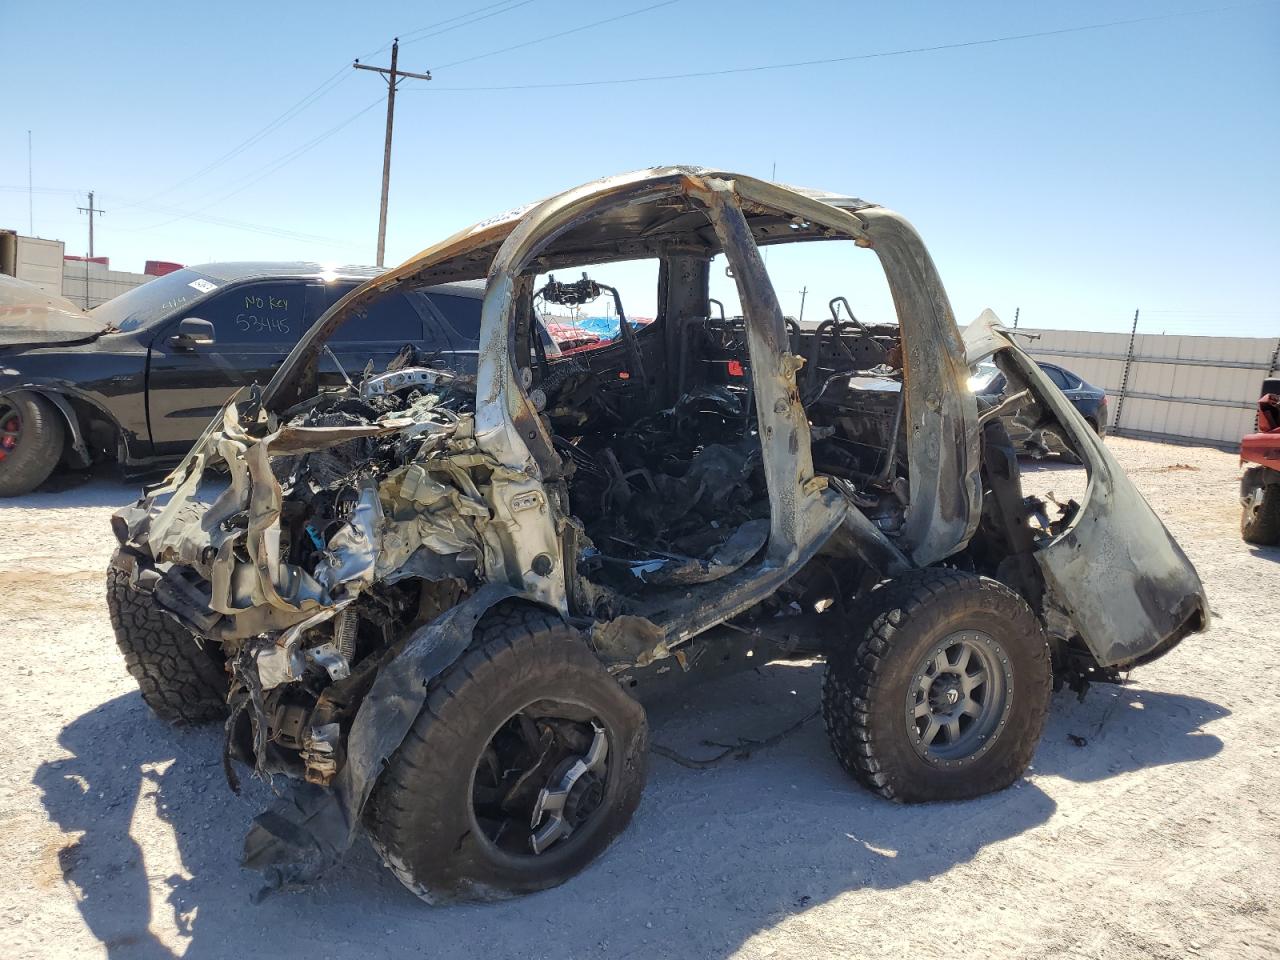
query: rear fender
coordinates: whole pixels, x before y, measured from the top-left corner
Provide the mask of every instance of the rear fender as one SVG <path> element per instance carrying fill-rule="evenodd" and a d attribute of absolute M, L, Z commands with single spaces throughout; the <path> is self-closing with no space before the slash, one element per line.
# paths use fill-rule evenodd
<path fill-rule="evenodd" d="M 1101 666 L 1123 668 L 1154 659 L 1171 649 L 1183 636 L 1206 627 L 1209 606 L 1199 577 L 1189 559 L 1086 421 L 988 310 L 965 331 L 966 354 L 970 362 L 1000 353 L 1019 370 L 1038 403 L 1052 414 L 1089 474 L 1085 496 L 1071 525 L 1033 554 L 1045 580 L 1046 600 L 1066 616 Z"/>

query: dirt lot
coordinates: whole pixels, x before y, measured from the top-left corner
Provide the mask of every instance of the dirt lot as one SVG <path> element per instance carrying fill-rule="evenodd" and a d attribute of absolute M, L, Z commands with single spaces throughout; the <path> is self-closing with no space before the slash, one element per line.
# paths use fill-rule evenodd
<path fill-rule="evenodd" d="M 1012 789 L 980 801 L 909 808 L 888 804 L 856 788 L 830 756 L 819 721 L 744 759 L 693 771 L 655 755 L 642 807 L 630 828 L 600 862 L 558 890 L 498 905 L 428 908 L 404 891 L 363 844 L 319 885 L 250 902 L 260 880 L 237 865 L 241 837 L 268 792 L 259 784 L 237 799 L 224 787 L 217 731 L 169 729 L 146 711 L 116 651 L 103 604 L 103 572 L 111 547 L 106 519 L 135 489 L 105 479 L 0 505 L 0 586 L 6 623 L 0 651 L 13 679 L 0 690 L 9 735 L 0 740 L 0 901 L 5 957 L 209 958 L 234 956 L 393 957 L 965 957 L 1260 957 L 1280 954 L 1280 741 L 1274 734 L 1280 700 L 1275 672 L 1280 551 L 1250 548 L 1239 541 L 1235 457 L 1206 450 L 1113 439 L 1110 445 L 1198 566 L 1213 604 L 1212 630 L 1137 673 L 1127 688 L 1095 687 L 1083 703 L 1059 693 L 1032 772 Z M 703 740 L 763 739 L 795 722 L 815 707 L 822 666 L 771 665 L 651 707 L 654 741 L 696 757 L 715 752 Z M 1079 470 L 1040 466 L 1035 481 L 1063 497 L 1079 491 Z"/>

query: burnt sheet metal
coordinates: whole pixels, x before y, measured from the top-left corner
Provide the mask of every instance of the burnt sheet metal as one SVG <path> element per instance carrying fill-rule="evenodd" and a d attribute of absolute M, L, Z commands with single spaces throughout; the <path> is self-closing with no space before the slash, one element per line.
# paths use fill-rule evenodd
<path fill-rule="evenodd" d="M 590 634 L 590 645 L 605 661 L 611 671 L 631 667 L 642 667 L 672 655 L 666 636 L 661 626 L 644 617 L 626 614 L 607 621 L 596 621 L 592 626 Z"/>
<path fill-rule="evenodd" d="M 635 562 L 631 565 L 631 574 L 644 583 L 653 586 L 677 586 L 707 583 L 720 579 L 737 570 L 749 561 L 762 549 L 769 537 L 769 522 L 766 518 L 744 522 L 718 547 L 706 559 L 678 556 L 670 556 Z"/>
<path fill-rule="evenodd" d="M 994 313 L 987 309 L 965 332 L 965 345 L 971 363 L 1002 351 L 1026 380 L 1037 401 L 1056 418 L 1066 439 L 1088 470 L 1088 484 L 1081 506 L 1069 528 L 1033 554 L 1045 580 L 1048 601 L 1067 617 L 1102 667 L 1127 667 L 1162 655 L 1184 636 L 1207 626 L 1209 605 L 1200 580 L 1188 558 L 1083 417 L 999 323 Z"/>
<path fill-rule="evenodd" d="M 844 529 L 849 538 L 853 550 L 864 563 L 885 576 L 892 577 L 900 576 L 914 568 L 911 562 L 893 542 L 856 505 L 851 504 L 844 517 Z M 836 489 L 844 490 L 842 485 Z"/>
<path fill-rule="evenodd" d="M 910 469 L 909 505 L 899 541 L 919 567 L 937 562 L 969 542 L 980 519 L 981 492 L 979 435 L 976 402 L 967 385 L 969 373 L 954 316 L 933 262 L 917 232 L 898 214 L 875 208 L 858 214 L 865 222 L 870 246 L 882 260 L 902 329 L 906 431 Z"/>
<path fill-rule="evenodd" d="M 769 494 L 771 526 L 766 558 L 773 565 L 792 563 L 813 539 L 834 503 L 843 503 L 827 486 L 827 478 L 814 475 L 808 417 L 800 399 L 795 375 L 805 360 L 789 352 L 790 341 L 780 307 L 751 230 L 731 182 L 716 177 L 686 177 L 685 190 L 702 203 L 730 263 L 744 313 L 764 470 Z"/>
<path fill-rule="evenodd" d="M 209 432 L 164 484 L 147 492 L 156 499 L 154 507 L 121 511 L 116 531 L 140 553 L 149 552 L 156 563 L 177 563 L 198 571 L 210 584 L 209 608 L 222 616 L 211 635 L 220 640 L 245 638 L 293 627 L 366 589 L 374 582 L 406 574 L 400 569 L 423 547 L 442 557 L 439 563 L 420 557 L 412 569 L 445 575 L 479 568 L 496 577 L 501 568 L 501 550 L 480 528 L 497 537 L 511 510 L 499 505 L 491 509 L 487 497 L 504 489 L 522 490 L 533 483 L 526 475 L 509 470 L 474 448 L 470 417 L 442 423 L 426 400 L 410 408 L 412 416 L 388 416 L 366 425 L 309 427 L 279 423 L 272 415 L 260 414 L 267 435 L 257 438 L 244 428 L 235 403 L 224 409 L 220 431 Z M 271 456 L 313 453 L 356 439 L 393 433 L 423 441 L 418 460 L 394 470 L 379 486 L 366 477 L 353 513 L 325 545 L 326 560 L 311 573 L 282 559 L 280 521 L 284 492 L 271 466 Z M 479 489 L 469 471 L 483 467 L 490 484 Z M 243 511 L 248 515 L 248 525 L 226 522 Z M 206 467 L 225 463 L 225 473 Z M 242 549 L 250 562 L 237 557 Z"/>
<path fill-rule="evenodd" d="M 521 594 L 506 583 L 490 583 L 410 636 L 402 652 L 379 670 L 376 681 L 360 707 L 348 737 L 346 761 L 328 791 L 300 784 L 291 796 L 257 817 L 244 843 L 243 865 L 269 873 L 275 882 L 306 882 L 334 863 L 353 842 L 363 808 L 389 758 L 398 749 L 425 703 L 428 683 L 448 667 L 465 651 L 482 616 L 498 603 Z"/>
<path fill-rule="evenodd" d="M 918 567 L 934 563 L 965 547 L 975 532 L 981 516 L 980 441 L 975 400 L 967 388 L 968 368 L 961 358 L 961 342 L 946 291 L 921 237 L 901 215 L 876 205 L 829 197 L 797 197 L 787 188 L 746 177 L 735 177 L 734 186 L 745 208 L 763 207 L 790 211 L 790 217 L 803 216 L 805 229 L 826 231 L 826 235 L 848 237 L 877 254 L 884 267 L 900 326 L 904 353 L 907 460 L 912 464 L 908 514 L 898 542 Z"/>

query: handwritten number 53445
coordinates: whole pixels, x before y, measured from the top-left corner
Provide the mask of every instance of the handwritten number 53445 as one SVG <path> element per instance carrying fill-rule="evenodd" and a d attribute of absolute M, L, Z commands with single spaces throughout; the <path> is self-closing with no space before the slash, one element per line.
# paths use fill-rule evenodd
<path fill-rule="evenodd" d="M 254 314 L 247 314 L 241 313 L 235 319 L 236 325 L 241 332 L 252 333 L 281 333 L 286 334 L 290 332 L 288 317 L 261 316 Z"/>

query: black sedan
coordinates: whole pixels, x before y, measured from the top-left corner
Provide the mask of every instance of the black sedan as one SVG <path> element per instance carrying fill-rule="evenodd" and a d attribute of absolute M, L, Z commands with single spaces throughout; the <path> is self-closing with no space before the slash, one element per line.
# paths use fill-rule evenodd
<path fill-rule="evenodd" d="M 1105 435 L 1108 419 L 1108 405 L 1105 391 L 1089 383 L 1070 371 L 1058 365 L 1043 362 L 1038 364 L 1048 377 L 1064 394 L 1099 435 Z M 1060 438 L 1040 431 L 1030 430 L 1013 417 L 1004 419 L 1011 439 L 1026 452 L 1039 456 L 1049 453 L 1072 455 Z M 969 382 L 971 390 L 980 397 L 995 400 L 1005 391 L 1006 379 L 993 362 L 985 361 L 976 365 Z"/>
<path fill-rule="evenodd" d="M 301 336 L 337 299 L 379 271 L 361 267 L 326 268 L 314 263 L 217 263 L 186 268 L 150 281 L 88 312 L 6 277 L 0 291 L 0 497 L 28 492 L 46 479 L 60 461 L 78 469 L 100 460 L 115 460 L 131 475 L 179 460 L 234 391 L 253 382 L 265 384 Z M 483 284 L 452 284 L 384 298 L 330 338 L 324 373 L 328 378 L 358 377 L 370 361 L 379 370 L 408 343 L 442 366 L 473 371 L 478 343 Z"/>

